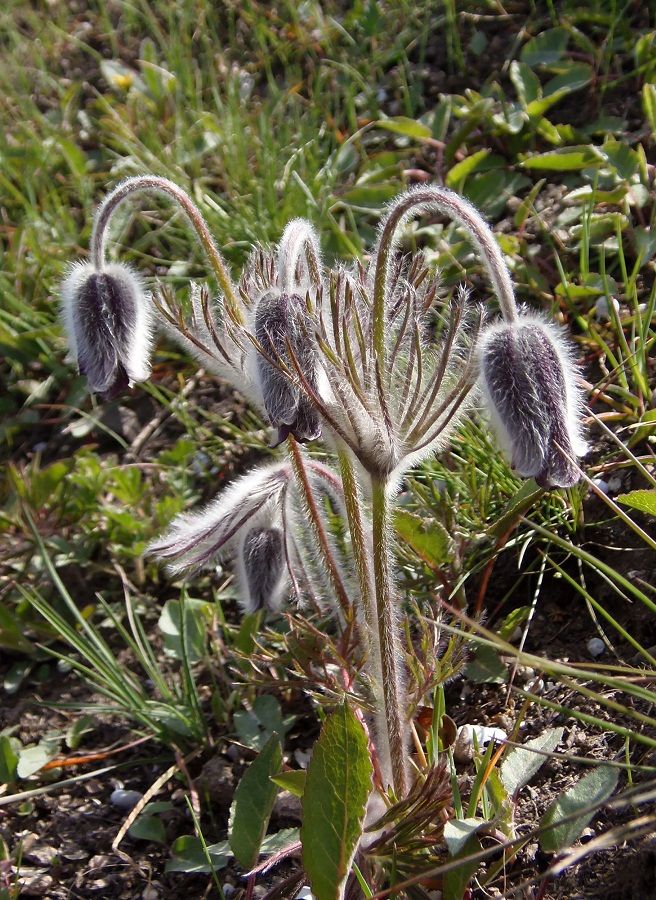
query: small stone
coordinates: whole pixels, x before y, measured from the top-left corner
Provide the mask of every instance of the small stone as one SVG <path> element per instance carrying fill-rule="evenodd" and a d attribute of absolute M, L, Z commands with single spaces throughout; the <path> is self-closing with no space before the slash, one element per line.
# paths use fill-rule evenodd
<path fill-rule="evenodd" d="M 23 858 L 30 862 L 40 866 L 47 866 L 51 865 L 53 861 L 59 854 L 58 849 L 51 845 L 35 843 L 26 850 L 23 854 Z"/>
<path fill-rule="evenodd" d="M 599 297 L 595 304 L 595 316 L 598 321 L 608 321 L 610 318 L 610 312 L 607 298 L 603 297 Z M 619 314 L 620 308 L 620 303 L 616 298 L 612 298 L 611 303 L 616 313 Z"/>
<path fill-rule="evenodd" d="M 295 896 L 295 900 L 313 900 L 313 895 L 309 886 L 303 886 Z"/>
<path fill-rule="evenodd" d="M 623 487 L 623 481 L 620 475 L 615 475 L 608 479 L 608 489 L 611 494 L 615 494 L 621 491 Z"/>
<path fill-rule="evenodd" d="M 48 896 L 49 890 L 53 886 L 54 878 L 41 870 L 36 869 L 32 870 L 22 867 L 20 874 L 20 896 L 30 896 L 41 897 Z"/>
<path fill-rule="evenodd" d="M 148 885 L 143 891 L 141 896 L 142 900 L 159 900 L 159 893 L 152 885 Z"/>
<path fill-rule="evenodd" d="M 472 759 L 475 751 L 474 742 L 474 736 L 476 741 L 477 746 L 481 749 L 493 740 L 496 742 L 501 743 L 507 740 L 507 732 L 500 728 L 478 725 L 466 724 L 461 726 L 458 730 L 453 752 L 454 758 L 457 762 L 466 762 Z"/>
<path fill-rule="evenodd" d="M 601 656 L 605 651 L 606 648 L 604 642 L 600 638 L 596 637 L 591 639 L 587 642 L 586 646 L 588 653 L 594 658 Z"/>
<path fill-rule="evenodd" d="M 133 809 L 143 798 L 143 794 L 139 791 L 133 790 L 115 789 L 110 796 L 110 804 L 122 810 L 128 811 Z"/>
<path fill-rule="evenodd" d="M 592 483 L 602 492 L 608 496 L 610 490 L 608 482 L 603 479 L 599 478 L 594 478 L 596 479 L 592 479 Z"/>

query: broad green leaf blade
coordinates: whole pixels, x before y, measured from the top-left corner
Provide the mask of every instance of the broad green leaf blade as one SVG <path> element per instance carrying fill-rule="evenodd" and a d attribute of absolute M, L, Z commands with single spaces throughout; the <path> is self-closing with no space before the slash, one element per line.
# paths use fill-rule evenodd
<path fill-rule="evenodd" d="M 474 817 L 461 819 L 453 819 L 447 822 L 444 827 L 444 838 L 450 855 L 453 856 L 460 852 L 471 836 L 482 826 L 487 824 L 485 819 Z"/>
<path fill-rule="evenodd" d="M 635 490 L 625 494 L 617 495 L 616 500 L 623 505 L 651 515 L 656 517 L 656 489 L 642 489 L 640 490 Z"/>
<path fill-rule="evenodd" d="M 280 773 L 272 777 L 272 781 L 279 787 L 289 792 L 298 797 L 302 797 L 304 792 L 306 779 L 306 770 L 295 770 Z"/>
<path fill-rule="evenodd" d="M 344 703 L 324 724 L 309 764 L 302 804 L 302 820 L 301 835 L 303 864 L 316 900 L 341 900 L 347 876 L 361 835 L 363 822 L 372 782 L 372 768 L 364 729 L 350 708 Z"/>
<path fill-rule="evenodd" d="M 580 817 L 557 824 L 560 820 L 577 812 L 602 803 L 610 797 L 617 785 L 620 770 L 606 766 L 600 766 L 587 774 L 579 781 L 557 798 L 546 811 L 540 822 L 540 826 L 556 825 L 540 835 L 539 842 L 544 852 L 556 852 L 570 845 L 577 839 L 593 817 L 594 811 L 585 812 Z"/>
<path fill-rule="evenodd" d="M 546 761 L 549 753 L 553 752 L 562 739 L 564 732 L 563 727 L 546 730 L 537 737 L 525 743 L 522 748 L 513 748 L 504 759 L 500 769 L 502 783 L 511 797 L 524 786 L 528 783 Z"/>
<path fill-rule="evenodd" d="M 600 167 L 604 161 L 600 153 L 592 145 L 576 145 L 562 148 L 526 157 L 520 163 L 525 169 L 561 171 L 577 171 L 587 168 Z"/>
<path fill-rule="evenodd" d="M 470 155 L 452 167 L 447 174 L 446 179 L 446 185 L 451 188 L 454 188 L 469 175 L 477 170 L 480 164 L 491 152 L 489 148 L 485 148 Z"/>
<path fill-rule="evenodd" d="M 279 772 L 282 765 L 282 751 L 280 741 L 277 734 L 273 734 L 260 753 L 246 771 L 237 787 L 230 814 L 229 833 L 229 845 L 236 859 L 246 869 L 252 868 L 257 861 L 278 789 L 271 779 Z"/>
<path fill-rule="evenodd" d="M 394 520 L 397 533 L 430 568 L 439 568 L 451 559 L 453 550 L 452 539 L 442 524 L 436 521 L 427 521 L 416 515 L 404 510 L 397 510 Z"/>
<path fill-rule="evenodd" d="M 12 782 L 16 779 L 17 772 L 18 756 L 15 750 L 13 741 L 5 734 L 0 737 L 0 784 L 6 784 Z"/>
<path fill-rule="evenodd" d="M 542 32 L 528 41 L 522 49 L 520 56 L 522 61 L 528 66 L 545 65 L 550 65 L 558 61 L 562 56 L 566 48 L 569 38 L 568 32 L 562 26 Z"/>
<path fill-rule="evenodd" d="M 432 131 L 428 126 L 414 119 L 402 116 L 398 116 L 392 118 L 380 120 L 376 123 L 378 127 L 385 129 L 391 132 L 415 139 L 424 140 L 432 137 Z"/>
<path fill-rule="evenodd" d="M 185 835 L 176 839 L 171 848 L 172 858 L 166 862 L 165 872 L 180 872 L 190 874 L 208 873 L 224 868 L 233 856 L 227 841 L 208 846 L 205 851 L 199 838 L 189 835 Z"/>

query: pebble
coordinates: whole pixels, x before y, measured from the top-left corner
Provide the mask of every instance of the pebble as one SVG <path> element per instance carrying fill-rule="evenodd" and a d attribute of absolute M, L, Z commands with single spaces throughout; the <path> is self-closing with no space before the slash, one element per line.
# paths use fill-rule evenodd
<path fill-rule="evenodd" d="M 136 805 L 143 798 L 143 794 L 139 791 L 133 790 L 115 789 L 110 796 L 110 804 L 118 808 L 127 811 L 132 810 Z"/>
<path fill-rule="evenodd" d="M 494 727 L 478 725 L 464 724 L 458 730 L 453 750 L 454 758 L 457 762 L 466 762 L 472 760 L 474 753 L 474 735 L 479 749 L 485 746 L 491 741 L 502 742 L 507 740 L 507 733 L 503 729 Z"/>
<path fill-rule="evenodd" d="M 599 478 L 595 478 L 591 481 L 597 488 L 605 494 L 608 495 L 610 490 L 609 485 L 604 479 Z"/>
<path fill-rule="evenodd" d="M 622 490 L 623 484 L 622 478 L 618 475 L 615 475 L 608 479 L 608 486 L 610 493 L 615 494 Z"/>
<path fill-rule="evenodd" d="M 598 321 L 607 321 L 610 319 L 609 306 L 607 298 L 603 297 L 599 297 L 595 304 L 595 316 Z M 616 298 L 612 298 L 612 304 L 616 312 L 619 314 L 620 308 L 620 303 Z"/>
<path fill-rule="evenodd" d="M 589 654 L 594 658 L 601 656 L 605 651 L 606 648 L 604 642 L 599 637 L 594 637 L 589 640 L 586 645 Z"/>
<path fill-rule="evenodd" d="M 295 900 L 313 900 L 313 895 L 309 886 L 303 886 L 295 896 Z"/>

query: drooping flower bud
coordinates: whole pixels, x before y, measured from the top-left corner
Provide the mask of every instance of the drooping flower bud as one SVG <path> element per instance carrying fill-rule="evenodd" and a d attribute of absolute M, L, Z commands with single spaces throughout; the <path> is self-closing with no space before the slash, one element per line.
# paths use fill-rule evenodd
<path fill-rule="evenodd" d="M 310 387 L 316 390 L 317 370 L 317 360 L 314 346 L 302 326 L 303 300 L 299 295 L 267 293 L 260 299 L 255 316 L 255 336 L 263 352 L 258 352 L 256 362 L 257 374 L 264 406 L 272 425 L 278 429 L 278 444 L 291 435 L 301 442 L 317 439 L 321 433 L 320 419 L 310 399 L 294 382 L 297 365 Z"/>
<path fill-rule="evenodd" d="M 241 574 L 242 588 L 240 603 L 245 612 L 249 613 L 261 609 L 276 611 L 280 606 L 286 585 L 286 573 L 283 532 L 277 527 L 255 527 L 245 533 L 241 546 L 238 560 Z"/>
<path fill-rule="evenodd" d="M 77 360 L 80 372 L 87 377 L 90 390 L 112 400 L 134 382 L 144 381 L 150 375 L 151 319 L 150 306 L 144 295 L 140 282 L 131 269 L 121 264 L 108 265 L 99 271 L 90 264 L 76 264 L 62 284 L 62 316 L 69 340 L 70 347 Z"/>
<path fill-rule="evenodd" d="M 479 347 L 482 386 L 497 435 L 515 470 L 524 477 L 533 477 L 542 488 L 572 486 L 581 478 L 574 458 L 585 453 L 586 447 L 581 433 L 579 392 L 576 385 L 576 370 L 569 351 L 556 327 L 530 314 L 522 313 L 515 322 L 494 324 L 483 333 Z"/>

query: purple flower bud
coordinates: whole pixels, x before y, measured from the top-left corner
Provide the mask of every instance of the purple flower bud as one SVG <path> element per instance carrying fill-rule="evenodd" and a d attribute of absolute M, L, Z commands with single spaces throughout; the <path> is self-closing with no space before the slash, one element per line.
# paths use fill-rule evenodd
<path fill-rule="evenodd" d="M 262 609 L 277 610 L 280 605 L 286 585 L 285 572 L 285 559 L 283 533 L 279 528 L 267 527 L 256 527 L 246 532 L 242 544 L 239 562 L 242 576 L 243 595 L 240 601 L 246 613 Z"/>
<path fill-rule="evenodd" d="M 304 300 L 299 295 L 267 293 L 259 301 L 255 317 L 255 336 L 264 353 L 258 353 L 256 361 L 257 374 L 265 410 L 273 426 L 279 429 L 278 444 L 291 435 L 301 442 L 317 439 L 321 433 L 320 419 L 311 401 L 282 368 L 286 367 L 294 378 L 296 371 L 295 362 L 310 386 L 316 389 L 317 360 L 314 346 L 303 327 Z"/>
<path fill-rule="evenodd" d="M 516 322 L 492 324 L 482 335 L 480 346 L 481 381 L 497 435 L 515 470 L 524 477 L 533 477 L 541 487 L 569 487 L 576 483 L 581 475 L 574 458 L 585 453 L 586 447 L 581 433 L 579 392 L 576 386 L 576 370 L 569 352 L 556 327 L 528 314 L 521 314 Z"/>
<path fill-rule="evenodd" d="M 68 335 L 70 347 L 77 360 L 80 372 L 87 377 L 90 390 L 112 400 L 134 382 L 146 380 L 150 373 L 151 319 L 149 307 L 138 279 L 128 267 L 119 264 L 109 265 L 99 272 L 91 264 L 76 264 L 62 285 L 62 315 Z"/>

